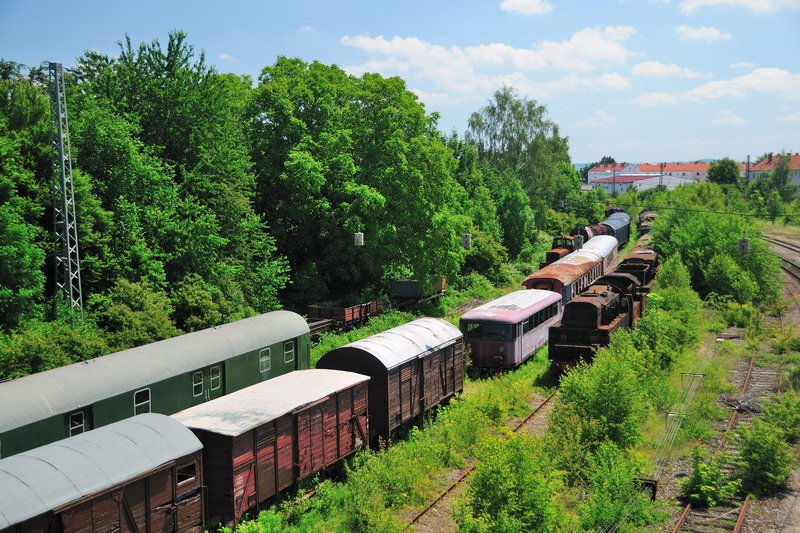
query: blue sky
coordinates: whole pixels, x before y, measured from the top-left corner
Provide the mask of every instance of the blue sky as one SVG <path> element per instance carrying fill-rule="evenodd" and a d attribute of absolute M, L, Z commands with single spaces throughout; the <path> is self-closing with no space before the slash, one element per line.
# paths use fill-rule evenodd
<path fill-rule="evenodd" d="M 220 71 L 252 75 L 253 79 L 280 54 L 337 65 L 356 75 L 369 71 L 402 76 L 430 112 L 439 112 L 441 130 L 464 133 L 470 113 L 486 105 L 495 90 L 505 84 L 515 87 L 522 95 L 547 105 L 549 116 L 569 138 L 572 162 L 591 162 L 607 154 L 619 161 L 650 162 L 732 157 L 739 160 L 767 152 L 800 151 L 800 0 L 487 0 L 326 1 L 314 0 L 213 2 L 202 0 L 72 1 L 0 0 L 0 57 L 29 65 L 55 60 L 71 67 L 86 49 L 115 55 L 126 32 L 134 42 L 165 41 L 171 29 L 185 30 L 190 43 Z"/>

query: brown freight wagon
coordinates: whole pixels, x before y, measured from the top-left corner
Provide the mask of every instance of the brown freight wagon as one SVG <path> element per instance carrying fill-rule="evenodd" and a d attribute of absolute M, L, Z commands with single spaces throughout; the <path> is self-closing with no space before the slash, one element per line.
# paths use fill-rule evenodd
<path fill-rule="evenodd" d="M 308 306 L 307 310 L 309 320 L 313 321 L 326 320 L 331 320 L 335 327 L 348 327 L 365 321 L 371 317 L 380 314 L 384 307 L 383 302 L 379 300 L 372 300 L 367 302 L 353 303 L 345 299 L 340 299 L 316 303 Z"/>
<path fill-rule="evenodd" d="M 202 532 L 204 527 L 201 444 L 188 428 L 162 414 L 144 414 L 0 460 L 0 533 L 41 532 L 132 531 L 151 531 Z"/>
<path fill-rule="evenodd" d="M 368 435 L 367 406 L 367 376 L 349 372 L 313 369 L 292 372 L 174 414 L 174 418 L 189 427 L 204 445 L 204 475 L 208 488 L 208 521 L 210 525 L 238 523 L 248 511 L 257 511 L 268 501 L 298 482 L 337 464 L 366 444 Z"/>
<path fill-rule="evenodd" d="M 459 329 L 448 322 L 435 318 L 421 318 L 333 350 L 318 360 L 317 367 L 360 372 L 370 376 L 369 386 L 370 441 L 374 446 L 380 439 L 387 440 L 396 429 L 416 419 L 463 389 L 463 336 Z"/>

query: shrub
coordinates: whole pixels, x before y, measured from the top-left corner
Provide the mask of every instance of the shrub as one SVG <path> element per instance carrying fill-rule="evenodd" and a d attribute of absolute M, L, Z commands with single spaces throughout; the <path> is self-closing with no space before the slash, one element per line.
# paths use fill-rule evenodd
<path fill-rule="evenodd" d="M 642 526 L 651 519 L 651 504 L 636 482 L 637 468 L 626 452 L 609 441 L 600 445 L 590 457 L 587 477 L 589 488 L 586 503 L 579 509 L 581 526 L 587 530 L 605 530 L 609 526 L 627 523 Z"/>
<path fill-rule="evenodd" d="M 692 451 L 692 472 L 690 476 L 681 481 L 682 496 L 698 506 L 715 506 L 723 500 L 732 497 L 739 489 L 741 484 L 740 480 L 730 481 L 725 480 L 719 465 L 725 460 L 725 456 L 718 454 L 712 457 L 700 446 L 696 446 Z"/>
<path fill-rule="evenodd" d="M 704 271 L 705 278 L 710 290 L 722 295 L 728 295 L 741 303 L 753 302 L 759 291 L 757 283 L 749 273 L 745 271 L 736 263 L 732 257 L 726 254 L 718 254 L 713 257 Z"/>
<path fill-rule="evenodd" d="M 786 393 L 781 395 L 773 402 L 765 405 L 763 409 L 765 416 L 765 421 L 783 432 L 784 439 L 791 444 L 796 443 L 800 437 L 800 398 L 796 394 Z"/>
<path fill-rule="evenodd" d="M 558 474 L 549 467 L 547 456 L 537 441 L 526 435 L 511 435 L 508 440 L 489 439 L 481 454 L 481 461 L 476 468 L 468 490 L 467 502 L 457 517 L 463 532 L 509 532 L 528 531 L 547 532 L 557 530 L 561 513 L 554 498 L 562 486 Z"/>
<path fill-rule="evenodd" d="M 748 426 L 742 428 L 738 433 L 739 456 L 738 465 L 743 488 L 748 491 L 759 496 L 771 494 L 784 487 L 793 467 L 793 457 L 788 444 L 783 439 L 781 433 L 776 431 L 772 425 L 763 420 L 756 419 Z"/>

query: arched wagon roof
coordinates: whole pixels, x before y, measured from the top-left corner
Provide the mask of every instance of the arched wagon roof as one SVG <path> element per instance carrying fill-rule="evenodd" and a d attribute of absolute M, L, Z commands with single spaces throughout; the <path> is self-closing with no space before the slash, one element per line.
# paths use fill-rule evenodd
<path fill-rule="evenodd" d="M 370 355 L 388 370 L 415 358 L 422 357 L 455 342 L 462 337 L 460 330 L 448 322 L 437 318 L 421 318 L 349 344 L 336 350 L 359 350 Z M 330 354 L 337 351 L 333 350 Z"/>
<path fill-rule="evenodd" d="M 0 530 L 25 521 L 80 499 L 100 493 L 138 477 L 172 461 L 191 454 L 201 449 L 202 445 L 190 430 L 178 422 L 164 415 L 150 413 L 140 415 L 0 460 Z"/>

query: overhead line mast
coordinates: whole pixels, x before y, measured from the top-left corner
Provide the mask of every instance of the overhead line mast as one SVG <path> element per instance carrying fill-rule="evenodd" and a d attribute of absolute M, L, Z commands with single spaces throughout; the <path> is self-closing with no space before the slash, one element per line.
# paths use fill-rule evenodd
<path fill-rule="evenodd" d="M 56 251 L 56 291 L 63 291 L 72 309 L 77 308 L 82 314 L 82 296 L 80 270 L 80 265 L 72 174 L 71 156 L 67 112 L 67 107 L 62 65 L 50 62 L 49 67 L 49 84 L 51 115 L 51 126 L 54 186 L 54 230 L 61 249 Z"/>

